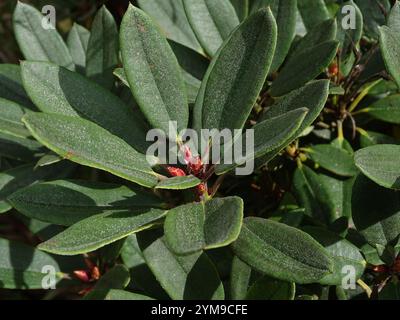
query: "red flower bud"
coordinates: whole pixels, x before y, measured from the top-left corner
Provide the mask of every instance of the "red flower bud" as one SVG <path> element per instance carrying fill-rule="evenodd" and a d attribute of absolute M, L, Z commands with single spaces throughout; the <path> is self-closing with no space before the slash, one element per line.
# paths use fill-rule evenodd
<path fill-rule="evenodd" d="M 172 177 L 182 176 L 186 176 L 186 174 L 182 169 L 174 167 L 168 166 L 167 165 L 166 169 Z"/>
<path fill-rule="evenodd" d="M 72 272 L 75 276 L 77 278 L 83 282 L 90 282 L 90 278 L 91 278 L 88 272 L 84 270 L 76 270 Z"/>
<path fill-rule="evenodd" d="M 379 265 L 377 266 L 373 266 L 372 271 L 376 272 L 377 273 L 385 273 L 389 270 L 388 269 L 386 265 Z"/>

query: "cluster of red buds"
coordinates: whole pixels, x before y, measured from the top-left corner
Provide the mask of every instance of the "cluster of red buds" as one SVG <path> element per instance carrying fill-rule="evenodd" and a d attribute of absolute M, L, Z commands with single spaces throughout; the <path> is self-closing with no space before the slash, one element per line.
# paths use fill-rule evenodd
<path fill-rule="evenodd" d="M 183 150 L 184 156 L 184 160 L 186 164 L 186 171 L 180 168 L 175 167 L 171 166 L 167 166 L 165 167 L 169 174 L 173 177 L 185 176 L 191 174 L 201 179 L 203 179 L 205 175 L 205 169 L 206 167 L 201 160 L 200 156 L 193 156 L 191 151 L 189 147 L 185 146 Z M 206 182 L 203 182 L 197 186 L 196 189 L 198 196 L 201 197 L 207 192 L 207 187 Z"/>
<path fill-rule="evenodd" d="M 93 262 L 86 258 L 84 263 L 88 266 L 86 270 L 77 270 L 73 271 L 73 275 L 79 280 L 85 284 L 92 283 L 98 280 L 101 276 L 99 268 Z M 83 295 L 87 293 L 92 290 L 92 287 L 87 287 L 79 292 L 80 295 Z"/>
<path fill-rule="evenodd" d="M 390 274 L 388 273 L 395 274 L 400 274 L 400 256 L 396 258 L 396 259 L 392 266 L 383 265 L 379 265 L 373 266 L 371 268 L 372 271 L 378 273 L 385 273 Z"/>

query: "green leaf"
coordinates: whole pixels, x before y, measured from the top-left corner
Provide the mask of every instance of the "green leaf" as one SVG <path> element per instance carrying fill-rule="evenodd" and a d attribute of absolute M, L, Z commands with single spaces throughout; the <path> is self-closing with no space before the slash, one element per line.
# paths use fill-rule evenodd
<path fill-rule="evenodd" d="M 364 236 L 368 243 L 375 247 L 376 245 L 385 246 L 393 243 L 397 241 L 400 234 L 400 197 L 398 192 L 381 187 L 364 176 L 360 174 L 357 178 L 354 185 L 352 199 L 352 211 L 354 224 L 359 232 Z"/>
<path fill-rule="evenodd" d="M 392 137 L 378 132 L 370 131 L 366 131 L 364 132 L 360 132 L 360 144 L 361 148 L 365 148 L 371 146 L 379 144 L 400 144 L 400 141 Z"/>
<path fill-rule="evenodd" d="M 320 174 L 319 178 L 323 186 L 327 193 L 327 196 L 333 206 L 331 208 L 332 215 L 333 221 L 343 217 L 351 218 L 352 215 L 351 210 L 351 201 L 352 189 L 355 179 L 355 177 L 347 179 L 339 178 L 341 179 L 336 178 L 326 175 Z"/>
<path fill-rule="evenodd" d="M 187 128 L 189 113 L 183 78 L 176 58 L 166 39 L 162 36 L 148 16 L 142 11 L 131 5 L 125 15 L 122 22 L 120 36 L 121 51 L 127 78 L 132 92 L 139 106 L 149 122 L 154 127 L 162 130 L 166 133 L 169 132 L 169 121 L 177 121 L 177 131 Z M 175 136 L 170 138 L 175 139 Z"/>
<path fill-rule="evenodd" d="M 297 132 L 303 122 L 308 111 L 305 107 L 299 109 L 293 110 L 276 117 L 262 121 L 253 127 L 254 131 L 254 149 L 250 150 L 246 150 L 246 155 L 241 158 L 243 159 L 234 159 L 237 161 L 232 164 L 224 164 L 224 161 L 216 167 L 216 173 L 219 175 L 225 173 L 234 168 L 247 162 L 264 156 L 270 152 L 280 148 L 290 139 L 292 138 L 295 132 Z M 246 146 L 246 134 L 243 134 L 242 138 L 242 146 Z M 226 147 L 232 149 L 232 145 L 230 144 Z"/>
<path fill-rule="evenodd" d="M 305 208 L 305 214 L 319 222 L 324 224 L 328 224 L 336 220 L 337 216 L 335 204 L 329 195 L 329 192 L 322 180 L 315 172 L 306 166 L 301 167 L 296 169 L 293 178 L 293 192 L 300 206 Z"/>
<path fill-rule="evenodd" d="M 155 23 L 159 24 L 166 37 L 172 40 L 195 50 L 196 51 L 201 51 L 201 47 L 187 19 L 182 0 L 137 0 L 140 6 L 148 15 L 152 17 Z"/>
<path fill-rule="evenodd" d="M 10 209 L 11 207 L 6 200 L 8 197 L 18 190 L 37 182 L 56 178 L 65 177 L 71 170 L 73 166 L 70 163 L 62 162 L 45 168 L 35 168 L 34 164 L 30 164 L 16 167 L 0 173 L 0 206 L 3 207 L 0 212 L 4 212 Z"/>
<path fill-rule="evenodd" d="M 340 176 L 349 177 L 355 176 L 358 172 L 358 171 L 354 163 L 353 155 L 347 151 L 330 145 L 316 145 L 307 149 L 307 154 L 316 164 L 329 171 Z"/>
<path fill-rule="evenodd" d="M 305 26 L 306 26 L 307 30 L 311 29 L 322 22 L 330 18 L 329 12 L 324 1 L 325 0 L 298 0 L 298 8 Z"/>
<path fill-rule="evenodd" d="M 270 89 L 271 95 L 276 97 L 281 96 L 304 85 L 309 81 L 312 80 L 326 69 L 334 58 L 338 47 L 338 41 L 327 41 L 307 49 L 292 57 L 285 65 L 278 76 L 273 83 Z"/>
<path fill-rule="evenodd" d="M 240 24 L 234 8 L 229 0 L 221 0 L 217 1 L 213 0 L 183 0 L 185 11 L 189 22 L 197 38 L 207 54 L 212 57 L 214 56 L 222 44 L 228 37 L 232 31 L 234 29 Z"/>
<path fill-rule="evenodd" d="M 154 222 L 166 215 L 167 211 L 156 209 L 144 208 L 140 209 L 104 213 L 95 215 L 78 222 L 49 240 L 40 244 L 38 248 L 44 251 L 60 255 L 75 255 L 90 252 L 140 231 L 151 227 Z"/>
<path fill-rule="evenodd" d="M 128 285 L 130 281 L 130 277 L 129 272 L 125 266 L 121 265 L 116 265 L 105 273 L 98 281 L 94 286 L 91 291 L 84 296 L 84 300 L 106 300 L 109 294 L 113 289 L 118 290 L 122 290 Z"/>
<path fill-rule="evenodd" d="M 171 298 L 175 300 L 220 300 L 224 299 L 224 289 L 215 267 L 205 253 L 200 252 L 188 255 L 179 256 L 170 251 L 165 243 L 165 240 L 149 232 L 142 232 L 137 235 L 139 246 L 142 251 L 147 264 L 154 274 L 161 285 Z"/>
<path fill-rule="evenodd" d="M 307 32 L 308 33 L 295 44 L 293 49 L 290 54 L 290 57 L 296 56 L 301 53 L 312 47 L 314 47 L 326 41 L 332 40 L 336 39 L 337 28 L 337 24 L 336 20 L 332 19 L 328 19 L 315 26 Z"/>
<path fill-rule="evenodd" d="M 23 87 L 22 81 L 20 73 L 20 66 L 16 65 L 8 64 L 0 64 L 0 97 L 20 104 L 25 107 L 30 109 L 34 109 L 34 105 L 33 105 Z"/>
<path fill-rule="evenodd" d="M 149 296 L 153 297 L 157 299 L 166 300 L 170 298 L 165 291 L 164 291 L 155 277 L 151 271 L 146 264 L 142 253 L 139 247 L 137 240 L 136 234 L 132 234 L 125 239 L 124 245 L 121 252 L 121 258 L 125 265 L 129 268 L 131 276 L 131 282 L 129 288 L 133 290 L 139 290 Z"/>
<path fill-rule="evenodd" d="M 356 166 L 368 177 L 376 183 L 384 187 L 400 190 L 400 146 L 396 145 L 377 145 L 362 149 L 356 152 L 355 159 Z"/>
<path fill-rule="evenodd" d="M 169 211 L 164 225 L 165 239 L 168 246 L 177 254 L 186 254 L 198 251 L 222 247 L 226 246 L 236 240 L 239 235 L 243 217 L 243 201 L 237 197 L 229 197 L 227 198 L 215 199 L 202 203 L 193 203 L 177 207 Z"/>
<path fill-rule="evenodd" d="M 363 275 L 366 265 L 366 263 L 358 248 L 350 242 L 334 233 L 322 228 L 314 227 L 306 227 L 302 229 L 309 234 L 323 246 L 331 256 L 333 261 L 333 273 L 326 276 L 318 282 L 324 285 L 341 285 L 344 276 L 349 271 L 343 272 L 345 267 L 353 267 L 355 271 L 355 280 L 357 280 Z"/>
<path fill-rule="evenodd" d="M 170 45 L 175 55 L 182 70 L 182 74 L 186 85 L 186 90 L 188 95 L 188 99 L 189 103 L 195 103 L 198 92 L 201 85 L 201 81 L 206 73 L 209 63 L 208 59 L 202 55 L 195 51 L 176 42 L 169 41 L 169 45 Z"/>
<path fill-rule="evenodd" d="M 245 300 L 250 284 L 252 274 L 252 270 L 250 266 L 241 260 L 236 256 L 235 256 L 232 262 L 231 272 L 230 279 L 230 296 L 232 300 Z"/>
<path fill-rule="evenodd" d="M 203 128 L 212 129 L 241 129 L 244 125 L 262 88 L 272 62 L 276 43 L 276 24 L 270 9 L 262 9 L 250 17 L 237 28 L 225 42 L 213 60 L 202 83 L 194 109 L 194 128 L 199 129 Z"/>
<path fill-rule="evenodd" d="M 176 190 L 183 190 L 192 188 L 200 184 L 201 180 L 196 177 L 192 175 L 188 176 L 181 176 L 165 179 L 159 182 L 155 188 L 157 189 Z"/>
<path fill-rule="evenodd" d="M 45 152 L 43 146 L 34 140 L 23 138 L 13 135 L 0 132 L 0 155 L 4 157 L 21 161 L 25 162 L 29 162 L 34 160 Z"/>
<path fill-rule="evenodd" d="M 104 4 L 97 13 L 93 21 L 91 32 L 87 47 L 86 64 L 86 75 L 90 78 L 106 88 L 111 89 L 113 86 L 114 81 L 113 76 L 113 71 L 118 63 L 118 32 L 116 24 L 112 15 L 108 10 Z"/>
<path fill-rule="evenodd" d="M 273 72 L 277 71 L 284 61 L 288 53 L 291 46 L 292 41 L 295 35 L 296 28 L 297 6 L 297 0 L 257 0 L 253 2 L 251 10 L 255 12 L 261 8 L 270 6 L 276 20 L 278 29 L 277 38 L 277 42 L 275 54 L 270 71 Z"/>
<path fill-rule="evenodd" d="M 110 289 L 106 295 L 104 299 L 105 300 L 141 300 L 139 301 L 148 300 L 154 300 L 154 299 L 144 295 L 122 290 L 114 289 Z"/>
<path fill-rule="evenodd" d="M 400 55 L 400 25 L 398 22 L 400 18 L 400 4 L 397 0 L 389 15 L 387 22 L 387 26 L 383 26 L 379 28 L 380 35 L 379 39 L 381 51 L 386 67 L 389 72 L 396 82 L 398 87 L 400 88 L 400 65 L 398 62 L 398 58 Z"/>
<path fill-rule="evenodd" d="M 382 99 L 376 101 L 366 108 L 359 111 L 364 112 L 376 119 L 395 124 L 400 124 L 400 94 L 395 94 Z"/>
<path fill-rule="evenodd" d="M 24 126 L 21 120 L 24 115 L 27 111 L 27 109 L 20 105 L 16 103 L 6 99 L 0 98 L 0 107 L 1 111 L 0 118 L 0 132 L 13 135 L 22 138 L 26 138 L 30 136 L 29 132 Z"/>
<path fill-rule="evenodd" d="M 86 62 L 86 54 L 89 41 L 90 33 L 87 29 L 80 25 L 75 22 L 68 35 L 67 41 L 67 45 L 77 70 L 78 71 L 83 74 L 85 74 Z"/>
<path fill-rule="evenodd" d="M 50 63 L 42 62 L 23 62 L 21 70 L 22 76 L 26 90 L 34 102 L 42 112 L 60 114 L 69 116 L 82 117 L 94 122 L 100 126 L 124 140 L 138 150 L 144 153 L 147 148 L 146 143 L 146 133 L 144 124 L 134 114 L 133 109 L 124 104 L 124 102 L 116 96 L 83 76 Z"/>
<path fill-rule="evenodd" d="M 379 300 L 396 300 L 396 301 L 400 300 L 400 285 L 398 281 L 400 280 L 393 278 L 392 279 L 389 283 L 387 283 L 383 289 L 379 294 Z"/>
<path fill-rule="evenodd" d="M 249 0 L 230 0 L 231 3 L 235 9 L 237 15 L 240 21 L 242 21 L 248 16 L 249 12 Z"/>
<path fill-rule="evenodd" d="M 288 282 L 275 279 L 271 278 L 268 276 L 264 276 L 253 284 L 249 290 L 246 297 L 247 300 L 294 300 L 295 294 L 295 284 L 292 282 Z"/>
<path fill-rule="evenodd" d="M 49 284 L 44 278 L 49 276 L 49 269 L 43 267 L 54 268 L 55 273 L 56 271 L 54 281 L 59 282 L 63 276 L 56 261 L 49 255 L 34 248 L 21 243 L 0 238 L 0 254 L 2 258 L 0 260 L 0 287 L 4 289 L 43 289 L 42 280 L 44 284 Z"/>
<path fill-rule="evenodd" d="M 46 154 L 40 158 L 36 164 L 35 168 L 47 166 L 52 164 L 57 163 L 63 160 L 61 157 L 51 152 L 47 153 L 49 154 Z"/>
<path fill-rule="evenodd" d="M 49 61 L 72 70 L 74 69 L 74 65 L 72 58 L 68 49 L 62 38 L 55 28 L 43 28 L 42 23 L 44 16 L 37 10 L 31 6 L 18 1 L 18 2 L 13 15 L 13 26 L 17 42 L 24 56 L 28 60 L 45 61 Z"/>
<path fill-rule="evenodd" d="M 364 31 L 366 35 L 375 39 L 379 38 L 379 26 L 385 24 L 386 20 L 385 16 L 381 9 L 382 8 L 388 12 L 390 11 L 391 6 L 389 0 L 355 0 L 355 2 L 361 11 L 364 18 Z"/>
<path fill-rule="evenodd" d="M 280 98 L 261 116 L 261 120 L 270 119 L 300 108 L 306 108 L 309 110 L 303 122 L 294 135 L 294 136 L 298 136 L 306 130 L 306 128 L 312 125 L 319 115 L 324 107 L 329 94 L 329 82 L 326 80 L 316 80 L 318 81 L 313 81 L 299 89 L 295 90 Z"/>
<path fill-rule="evenodd" d="M 89 182 L 73 180 L 59 180 L 34 185 L 20 190 L 7 199 L 11 205 L 25 216 L 54 224 L 69 226 L 93 215 L 111 211 L 125 211 L 131 209 L 149 207 L 160 207 L 163 203 L 156 197 L 124 186 L 95 182 Z"/>
<path fill-rule="evenodd" d="M 77 163 L 106 171 L 125 179 L 147 187 L 154 187 L 157 183 L 157 174 L 153 172 L 145 156 L 137 152 L 122 140 L 95 124 L 83 119 L 61 115 L 32 113 L 23 117 L 23 121 L 36 139 L 54 152 L 65 158 Z"/>
<path fill-rule="evenodd" d="M 316 282 L 333 271 L 333 263 L 326 250 L 307 234 L 295 228 L 276 222 L 259 218 L 246 218 L 238 240 L 234 243 L 233 248 L 237 256 L 253 268 L 265 274 L 281 280 L 295 282 L 301 284 Z"/>
<path fill-rule="evenodd" d="M 343 4 L 339 9 L 337 15 L 337 22 L 338 26 L 337 39 L 340 44 L 339 49 L 340 67 L 344 75 L 348 75 L 351 70 L 355 61 L 354 47 L 357 48 L 359 47 L 359 43 L 361 39 L 363 31 L 363 17 L 361 12 L 357 5 L 352 0 L 341 3 Z M 344 11 L 342 10 L 345 6 L 353 8 L 355 16 L 349 16 L 349 12 L 347 8 Z M 350 17 L 353 21 L 354 19 L 355 26 L 349 26 Z"/>

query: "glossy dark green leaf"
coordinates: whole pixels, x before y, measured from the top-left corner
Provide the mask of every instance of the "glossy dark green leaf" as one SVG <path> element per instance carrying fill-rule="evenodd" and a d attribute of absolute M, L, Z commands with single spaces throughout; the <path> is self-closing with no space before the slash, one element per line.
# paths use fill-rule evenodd
<path fill-rule="evenodd" d="M 174 41 L 182 44 L 197 51 L 202 51 L 201 47 L 187 19 L 182 0 L 139 0 L 138 2 L 141 8 L 149 15 L 153 18 L 155 23 L 159 25 L 166 37 Z"/>
<path fill-rule="evenodd" d="M 270 90 L 273 96 L 281 96 L 304 85 L 309 81 L 313 79 L 325 70 L 334 58 L 338 47 L 338 41 L 327 41 L 322 43 L 301 52 L 297 55 L 292 57 L 285 65 L 276 79 L 273 83 Z"/>
<path fill-rule="evenodd" d="M 89 182 L 73 180 L 60 180 L 49 182 L 36 184 L 32 186 L 22 189 L 12 195 L 8 200 L 18 211 L 28 217 L 55 224 L 68 226 L 88 217 L 97 214 L 109 211 L 124 211 L 141 207 L 160 207 L 162 203 L 157 197 L 142 192 L 136 191 L 125 186 L 95 182 Z"/>
<path fill-rule="evenodd" d="M 116 289 L 109 289 L 104 299 L 105 300 L 116 300 L 120 301 L 123 300 L 141 300 L 139 301 L 148 300 L 154 300 L 153 298 L 140 294 L 122 290 Z"/>
<path fill-rule="evenodd" d="M 86 219 L 80 221 L 54 237 L 39 245 L 39 249 L 56 254 L 63 255 L 75 255 L 90 252 L 140 231 L 145 229 L 151 227 L 153 223 L 164 216 L 168 212 L 164 210 L 144 208 L 138 209 L 104 213 L 92 216 Z"/>
<path fill-rule="evenodd" d="M 235 9 L 237 15 L 240 21 L 242 21 L 248 16 L 249 12 L 249 0 L 230 0 L 230 1 Z"/>
<path fill-rule="evenodd" d="M 312 170 L 305 166 L 296 169 L 293 179 L 293 192 L 300 206 L 305 208 L 305 214 L 310 217 L 321 223 L 327 224 L 336 220 L 338 215 L 336 211 L 335 204 L 329 195 L 329 191 L 325 185 L 323 180 Z"/>
<path fill-rule="evenodd" d="M 194 126 L 197 130 L 201 128 L 216 129 L 238 129 L 242 128 L 262 88 L 272 62 L 275 49 L 277 30 L 275 20 L 270 9 L 262 9 L 251 16 L 236 29 L 226 41 L 212 62 L 203 81 L 194 109 Z"/>
<path fill-rule="evenodd" d="M 30 139 L 23 138 L 13 135 L 0 132 L 0 155 L 6 158 L 13 159 L 25 162 L 29 162 L 33 161 L 38 157 L 44 154 L 44 149 L 42 145 L 34 140 Z"/>
<path fill-rule="evenodd" d="M 277 38 L 277 42 L 275 54 L 271 67 L 271 72 L 278 70 L 281 65 L 284 61 L 288 53 L 291 46 L 292 41 L 295 35 L 296 22 L 297 8 L 297 0 L 257 0 L 253 2 L 251 10 L 254 12 L 264 7 L 270 6 L 276 20 L 278 29 Z"/>
<path fill-rule="evenodd" d="M 87 29 L 80 25 L 75 22 L 68 35 L 67 41 L 67 45 L 71 55 L 77 71 L 84 74 L 86 66 L 86 56 L 90 33 Z"/>
<path fill-rule="evenodd" d="M 44 17 L 38 10 L 31 6 L 19 1 L 15 9 L 13 17 L 13 26 L 15 34 L 19 47 L 27 60 L 46 61 L 54 62 L 56 64 L 70 69 L 74 69 L 74 64 L 68 48 L 60 35 L 54 27 L 44 28 L 42 24 Z"/>
<path fill-rule="evenodd" d="M 201 252 L 188 255 L 177 256 L 167 246 L 164 239 L 157 236 L 149 232 L 142 232 L 137 235 L 139 246 L 143 253 L 146 262 L 164 289 L 172 299 L 177 300 L 211 300 L 220 300 L 224 299 L 224 289 L 221 281 L 214 266 L 206 254 Z"/>
<path fill-rule="evenodd" d="M 228 37 L 234 28 L 235 29 L 240 23 L 234 8 L 229 0 L 183 0 L 185 11 L 189 22 L 196 36 L 206 53 L 210 56 L 214 56 L 222 44 Z"/>
<path fill-rule="evenodd" d="M 32 109 L 35 109 L 33 105 L 23 87 L 22 80 L 20 73 L 20 66 L 16 65 L 8 64 L 0 64 L 0 97 L 20 104 L 25 107 Z"/>
<path fill-rule="evenodd" d="M 131 107 L 126 106 L 123 101 L 108 91 L 83 76 L 50 63 L 42 62 L 22 62 L 22 75 L 26 90 L 34 102 L 42 112 L 59 114 L 77 117 L 82 117 L 94 122 L 100 126 L 121 138 L 143 153 L 147 150 L 145 141 L 146 133 L 144 125 L 135 115 Z"/>
<path fill-rule="evenodd" d="M 0 254 L 2 258 L 0 260 L 0 287 L 7 289 L 43 289 L 43 284 L 48 285 L 49 281 L 45 279 L 46 275 L 48 278 L 50 272 L 55 272 L 54 277 L 54 281 L 57 282 L 61 280 L 63 276 L 56 261 L 49 255 L 34 248 L 21 243 L 0 238 Z"/>
<path fill-rule="evenodd" d="M 357 166 L 365 175 L 378 184 L 384 187 L 400 190 L 400 145 L 374 145 L 376 146 L 367 147 L 356 152 L 355 157 L 355 162 Z"/>
<path fill-rule="evenodd" d="M 24 115 L 27 111 L 24 107 L 12 101 L 0 98 L 0 111 L 1 109 L 0 118 L 0 132 L 8 134 L 14 135 L 21 138 L 26 138 L 30 136 L 29 132 L 24 126 L 21 120 Z"/>
<path fill-rule="evenodd" d="M 177 207 L 169 211 L 164 226 L 166 244 L 177 254 L 185 254 L 207 249 L 222 247 L 226 246 L 236 240 L 240 232 L 243 216 L 243 201 L 237 197 L 231 197 L 227 198 L 218 198 L 202 203 L 193 203 Z"/>
<path fill-rule="evenodd" d="M 113 289 L 117 290 L 121 290 L 125 288 L 128 284 L 130 280 L 129 270 L 123 265 L 116 265 L 105 273 L 96 283 L 93 287 L 91 291 L 84 296 L 84 300 L 106 300 L 108 296 Z"/>
<path fill-rule="evenodd" d="M 18 190 L 37 182 L 52 179 L 64 177 L 70 172 L 73 167 L 70 163 L 63 162 L 44 168 L 35 168 L 35 164 L 30 164 L 16 167 L 0 173 L 0 205 L 2 208 L 0 212 L 8 211 L 11 207 L 5 200 L 11 195 Z"/>
<path fill-rule="evenodd" d="M 246 218 L 240 236 L 233 246 L 234 251 L 238 257 L 255 269 L 280 280 L 291 281 L 302 284 L 316 282 L 333 271 L 333 262 L 326 250 L 309 235 L 295 228 L 276 222 L 259 218 Z"/>
<path fill-rule="evenodd" d="M 346 272 L 343 272 L 344 268 L 353 267 L 355 271 L 355 276 L 357 281 L 363 274 L 366 266 L 366 262 L 357 247 L 345 239 L 332 232 L 322 228 L 314 227 L 306 227 L 302 229 L 309 234 L 323 246 L 331 256 L 333 261 L 333 273 L 326 276 L 318 282 L 324 285 L 341 285 Z"/>
<path fill-rule="evenodd" d="M 295 284 L 292 282 L 288 282 L 275 279 L 268 276 L 264 276 L 253 284 L 249 290 L 246 297 L 247 300 L 294 300 L 295 294 Z"/>
<path fill-rule="evenodd" d="M 139 106 L 151 125 L 162 130 L 166 133 L 169 132 L 169 121 L 177 121 L 177 126 L 178 132 L 183 129 L 187 128 L 189 113 L 183 78 L 176 58 L 166 39 L 160 33 L 150 18 L 142 11 L 131 5 L 126 13 L 122 22 L 120 36 L 121 51 L 126 75 L 132 92 Z"/>
<path fill-rule="evenodd" d="M 400 65 L 398 62 L 398 58 L 400 55 L 400 25 L 398 22 L 400 18 L 400 4 L 397 0 L 395 4 L 390 13 L 387 22 L 387 26 L 383 26 L 379 28 L 380 36 L 379 38 L 381 51 L 387 69 L 396 82 L 398 87 L 400 88 Z"/>
<path fill-rule="evenodd" d="M 261 120 L 270 119 L 299 108 L 307 108 L 308 110 L 304 120 L 299 128 L 294 135 L 299 136 L 308 127 L 312 125 L 321 112 L 327 100 L 329 93 L 329 82 L 325 80 L 316 80 L 318 81 L 313 81 L 306 85 L 280 98 L 262 115 Z"/>
<path fill-rule="evenodd" d="M 107 171 L 120 177 L 147 187 L 154 187 L 157 183 L 157 175 L 152 170 L 144 155 L 137 152 L 122 140 L 102 128 L 91 122 L 83 119 L 61 115 L 36 113 L 32 113 L 23 117 L 23 121 L 35 138 L 51 150 L 63 157 L 80 164 Z"/>
<path fill-rule="evenodd" d="M 118 63 L 118 50 L 119 46 L 118 41 L 118 32 L 116 24 L 112 15 L 105 6 L 102 6 L 97 13 L 93 21 L 91 32 L 87 47 L 86 62 L 86 75 L 106 88 L 112 88 L 114 80 L 113 77 L 113 71 Z"/>
<path fill-rule="evenodd" d="M 358 171 L 354 163 L 353 155 L 347 151 L 330 145 L 316 145 L 307 149 L 308 155 L 316 164 L 329 171 L 340 176 L 351 177 L 356 175 Z"/>
<path fill-rule="evenodd" d="M 165 179 L 159 182 L 155 188 L 158 189 L 181 190 L 193 188 L 201 183 L 201 180 L 196 177 L 192 175 L 188 176 L 184 176 L 176 177 Z"/>
<path fill-rule="evenodd" d="M 238 166 L 263 156 L 274 150 L 280 148 L 298 131 L 306 116 L 308 111 L 305 107 L 300 109 L 292 110 L 273 118 L 267 119 L 255 125 L 252 129 L 254 129 L 254 149 L 250 150 L 246 150 L 246 154 L 240 159 L 235 159 L 234 164 L 224 164 L 224 160 L 222 160 L 222 164 L 217 165 L 216 172 L 219 175 L 225 173 Z M 242 138 L 242 146 L 246 146 L 246 134 L 243 134 Z M 227 149 L 232 149 L 232 145 L 228 143 Z"/>
<path fill-rule="evenodd" d="M 298 0 L 298 8 L 300 12 L 303 21 L 308 31 L 325 20 L 330 18 L 329 12 L 324 1 L 325 0 Z"/>
<path fill-rule="evenodd" d="M 369 106 L 361 111 L 366 113 L 376 119 L 395 124 L 400 124 L 400 94 L 395 94 L 379 100 L 373 103 Z"/>
<path fill-rule="evenodd" d="M 376 245 L 385 246 L 398 240 L 400 233 L 400 196 L 398 192 L 384 188 L 376 184 L 364 176 L 360 174 L 356 180 L 353 188 L 352 203 L 352 208 L 353 220 L 357 230 L 364 236 L 368 243 L 375 247 Z"/>

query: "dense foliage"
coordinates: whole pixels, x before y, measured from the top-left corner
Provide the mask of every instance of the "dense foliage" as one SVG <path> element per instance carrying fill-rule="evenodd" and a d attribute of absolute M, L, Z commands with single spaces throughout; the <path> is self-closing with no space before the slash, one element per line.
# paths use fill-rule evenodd
<path fill-rule="evenodd" d="M 25 59 L 18 64 L 0 64 L 0 296 L 5 298 L 86 299 L 265 299 L 269 300 L 364 299 L 398 299 L 400 295 L 400 95 L 400 2 L 385 0 L 139 0 L 128 7 L 120 24 L 104 5 L 95 14 L 90 30 L 75 22 L 65 37 L 55 28 L 44 29 L 41 9 L 19 1 L 13 13 L 13 34 Z M 168 126 L 174 120 L 178 129 L 253 129 L 255 148 L 238 163 L 207 164 L 204 159 L 191 153 L 190 145 Z M 150 145 L 145 136 L 152 127 L 164 131 L 171 147 L 183 152 L 185 164 L 166 165 L 157 157 L 145 157 Z M 256 167 L 251 175 L 237 175 L 236 169 L 252 158 Z"/>

